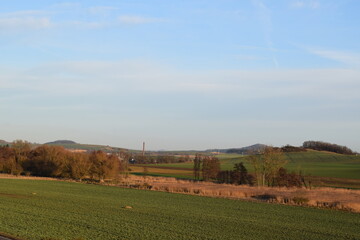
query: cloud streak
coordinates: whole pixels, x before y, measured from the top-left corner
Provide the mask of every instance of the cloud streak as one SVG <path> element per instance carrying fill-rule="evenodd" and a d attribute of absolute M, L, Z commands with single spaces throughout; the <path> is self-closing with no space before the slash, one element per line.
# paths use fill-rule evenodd
<path fill-rule="evenodd" d="M 52 24 L 49 18 L 45 17 L 34 17 L 28 16 L 30 17 L 14 17 L 0 18 L 0 31 L 9 30 L 14 30 L 14 31 L 18 30 L 39 29 L 43 29 L 51 27 Z"/>
<path fill-rule="evenodd" d="M 320 8 L 321 5 L 319 1 L 315 0 L 310 0 L 306 1 L 294 1 L 291 3 L 291 7 L 294 8 L 301 9 L 303 8 L 316 9 Z"/>
<path fill-rule="evenodd" d="M 96 6 L 88 8 L 88 12 L 91 14 L 98 15 L 103 15 L 101 16 L 107 15 L 113 11 L 118 10 L 118 8 L 109 6 Z"/>
<path fill-rule="evenodd" d="M 267 44 L 268 49 L 274 49 L 271 34 L 273 26 L 272 25 L 272 21 L 271 12 L 270 10 L 262 1 L 258 0 L 253 0 L 252 2 L 255 7 L 257 8 L 259 19 L 263 27 L 265 43 Z M 275 54 L 273 53 L 272 57 L 272 61 L 275 67 L 277 68 L 279 67 L 279 63 L 277 59 Z"/>
<path fill-rule="evenodd" d="M 123 15 L 118 17 L 118 21 L 123 24 L 136 25 L 141 24 L 154 23 L 159 22 L 163 22 L 164 20 L 165 19 L 157 18 L 152 18 L 140 16 L 134 15 Z"/>
<path fill-rule="evenodd" d="M 352 66 L 355 66 L 360 67 L 360 55 L 358 54 L 350 53 L 342 51 L 324 50 L 310 50 L 311 53 L 321 57 L 324 58 L 336 61 L 342 63 Z"/>
<path fill-rule="evenodd" d="M 301 97 L 307 98 L 309 97 L 335 99 L 360 99 L 357 91 L 360 87 L 360 71 L 348 69 L 279 70 L 255 71 L 222 70 L 212 71 L 181 71 L 168 66 L 157 64 L 147 61 L 97 62 L 88 61 L 86 62 L 69 62 L 49 64 L 25 71 L 14 70 L 1 75 L 1 89 L 15 89 L 24 92 L 32 92 L 59 95 L 115 95 L 125 89 L 129 93 L 145 92 L 150 94 L 167 93 L 181 94 L 190 93 L 205 95 L 233 95 L 243 99 Z"/>

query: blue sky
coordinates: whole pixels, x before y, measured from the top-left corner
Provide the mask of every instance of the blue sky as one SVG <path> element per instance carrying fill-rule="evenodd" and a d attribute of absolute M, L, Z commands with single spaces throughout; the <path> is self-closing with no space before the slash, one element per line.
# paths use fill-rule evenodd
<path fill-rule="evenodd" d="M 58 139 L 70 139 L 77 142 L 109 145 L 140 149 L 144 140 L 149 149 L 197 149 L 239 147 L 257 143 L 279 146 L 287 144 L 300 145 L 307 140 L 319 140 L 345 145 L 360 152 L 360 43 L 360 2 L 356 0 L 289 0 L 275 1 L 255 0 L 233 1 L 229 0 L 137 1 L 94 0 L 80 1 L 34 1 L 2 1 L 0 11 L 0 138 L 9 141 L 20 139 L 41 143 Z"/>

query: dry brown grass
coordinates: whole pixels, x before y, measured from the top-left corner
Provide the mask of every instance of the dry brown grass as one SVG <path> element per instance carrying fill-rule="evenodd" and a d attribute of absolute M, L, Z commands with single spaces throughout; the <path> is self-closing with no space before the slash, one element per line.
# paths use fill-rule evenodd
<path fill-rule="evenodd" d="M 2 172 L 0 175 L 0 179 L 17 179 L 34 180 L 59 180 L 59 179 L 47 177 L 43 177 L 29 176 L 21 176 L 23 175 L 18 176 L 9 174 L 2 174 Z"/>
<path fill-rule="evenodd" d="M 337 189 L 331 188 L 315 188 L 311 189 L 299 188 L 285 188 L 255 187 L 244 185 L 219 184 L 208 182 L 198 182 L 183 180 L 179 180 L 174 178 L 154 177 L 148 177 L 130 176 L 128 179 L 122 178 L 120 185 L 130 187 L 148 189 L 159 191 L 214 197 L 220 197 L 238 199 L 242 199 L 258 201 L 274 202 L 284 204 L 311 206 L 325 208 L 330 208 L 347 210 L 355 212 L 360 212 L 360 190 Z"/>

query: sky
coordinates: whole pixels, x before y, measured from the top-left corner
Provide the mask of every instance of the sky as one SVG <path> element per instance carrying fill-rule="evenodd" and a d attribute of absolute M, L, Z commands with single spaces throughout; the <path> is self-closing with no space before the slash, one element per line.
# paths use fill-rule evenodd
<path fill-rule="evenodd" d="M 360 151 L 360 1 L 356 0 L 216 0 L 102 0 L 65 1 L 45 0 L 0 0 L 0 139 L 11 141 L 18 139 L 41 143 L 62 139 L 72 140 L 80 143 L 108 145 L 141 150 L 143 140 L 149 150 L 175 150 L 243 147 L 257 143 L 279 146 L 289 144 L 297 146 L 308 140 L 324 141 L 347 146 L 356 151 Z"/>

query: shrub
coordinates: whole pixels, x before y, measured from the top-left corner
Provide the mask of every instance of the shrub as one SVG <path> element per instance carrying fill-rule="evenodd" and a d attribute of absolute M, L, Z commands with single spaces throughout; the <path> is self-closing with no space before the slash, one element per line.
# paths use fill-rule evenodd
<path fill-rule="evenodd" d="M 295 197 L 292 199 L 295 204 L 300 205 L 304 205 L 308 203 L 309 201 L 309 199 L 304 197 Z"/>

